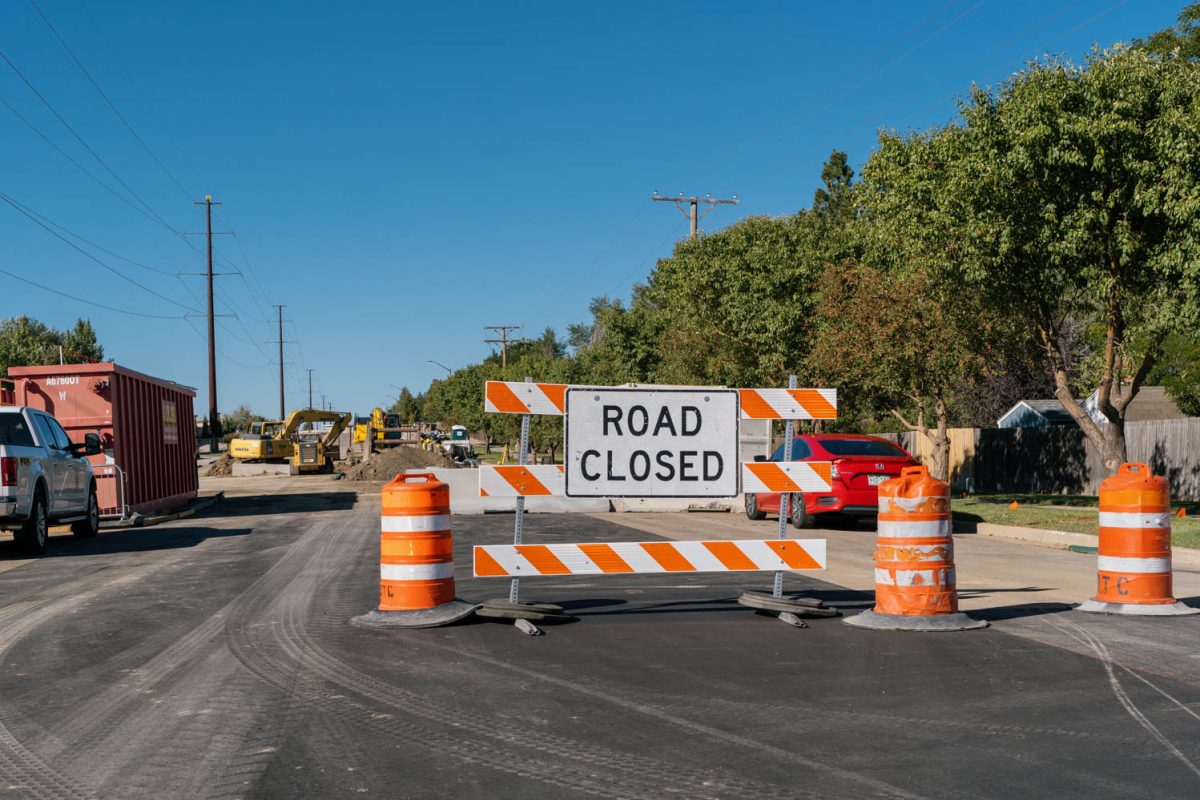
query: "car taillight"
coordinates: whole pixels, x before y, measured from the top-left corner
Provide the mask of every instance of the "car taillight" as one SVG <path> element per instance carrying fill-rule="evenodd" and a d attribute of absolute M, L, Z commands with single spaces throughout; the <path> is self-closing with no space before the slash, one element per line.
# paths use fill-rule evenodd
<path fill-rule="evenodd" d="M 18 481 L 18 459 L 14 457 L 0 457 L 0 485 L 7 486 L 16 486 Z"/>

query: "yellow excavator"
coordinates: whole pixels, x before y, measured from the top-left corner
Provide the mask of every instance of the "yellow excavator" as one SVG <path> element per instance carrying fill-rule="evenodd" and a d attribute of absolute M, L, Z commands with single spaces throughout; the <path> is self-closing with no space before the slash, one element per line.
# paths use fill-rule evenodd
<path fill-rule="evenodd" d="M 284 423 L 281 421 L 256 421 L 251 423 L 250 430 L 241 434 L 230 442 L 229 453 L 232 458 L 245 461 L 279 461 L 291 458 L 294 449 L 291 440 L 280 436 Z"/>
<path fill-rule="evenodd" d="M 309 409 L 305 409 L 291 413 L 282 432 L 294 441 L 292 464 L 299 473 L 314 472 L 332 473 L 334 461 L 340 456 L 336 442 L 341 434 L 351 424 L 352 415 L 348 413 Z M 314 426 L 320 423 L 330 423 L 327 429 L 318 429 Z M 307 430 L 299 429 L 305 424 L 309 425 Z"/>
<path fill-rule="evenodd" d="M 368 424 L 372 430 L 376 442 L 382 442 L 386 439 L 385 429 L 391 429 L 400 428 L 401 420 L 398 414 L 387 413 L 381 408 L 377 407 L 372 410 L 369 418 L 360 417 L 356 419 L 353 434 L 353 443 L 360 444 L 365 441 Z"/>
<path fill-rule="evenodd" d="M 301 409 L 291 413 L 285 422 L 272 422 L 252 423 L 251 431 L 233 440 L 230 445 L 230 456 L 240 460 L 289 460 L 298 472 L 332 472 L 333 462 L 338 459 L 337 439 L 351 422 L 351 414 L 315 409 Z M 329 423 L 329 428 L 317 429 L 316 424 Z"/>

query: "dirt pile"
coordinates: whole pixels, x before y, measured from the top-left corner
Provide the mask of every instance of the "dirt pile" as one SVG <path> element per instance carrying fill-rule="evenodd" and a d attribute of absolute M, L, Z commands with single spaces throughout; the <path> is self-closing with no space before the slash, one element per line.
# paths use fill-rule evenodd
<path fill-rule="evenodd" d="M 428 452 L 417 446 L 402 445 L 373 454 L 370 460 L 342 470 L 347 480 L 362 481 L 390 481 L 398 474 L 410 469 L 417 469 L 427 467 L 454 468 L 458 466 L 451 459 L 440 452 Z"/>
<path fill-rule="evenodd" d="M 232 467 L 235 461 L 228 453 L 221 455 L 210 463 L 204 475 L 210 477 L 220 477 L 232 475 Z"/>

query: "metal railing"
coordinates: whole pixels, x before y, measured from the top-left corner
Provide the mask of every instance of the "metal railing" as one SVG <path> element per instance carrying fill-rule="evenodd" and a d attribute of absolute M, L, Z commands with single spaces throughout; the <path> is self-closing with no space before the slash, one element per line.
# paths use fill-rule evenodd
<path fill-rule="evenodd" d="M 116 483 L 118 503 L 117 505 L 118 513 L 103 513 L 99 516 L 104 519 L 117 519 L 123 521 L 129 516 L 126 500 L 126 493 L 127 477 L 125 471 L 115 464 L 107 464 L 93 467 L 94 473 L 97 479 L 104 478 L 112 478 Z"/>

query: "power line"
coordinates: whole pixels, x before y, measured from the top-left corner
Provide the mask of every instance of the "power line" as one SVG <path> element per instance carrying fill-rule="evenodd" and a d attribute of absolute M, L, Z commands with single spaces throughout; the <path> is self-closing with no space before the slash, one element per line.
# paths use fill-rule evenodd
<path fill-rule="evenodd" d="M 38 98 L 55 117 L 75 138 L 109 173 L 124 189 L 145 208 L 158 223 L 183 239 L 182 233 L 175 229 L 153 210 L 120 176 L 83 138 L 65 119 L 33 84 L 1 50 L 0 57 Z"/>
<path fill-rule="evenodd" d="M 216 349 L 217 354 L 234 364 L 245 369 L 252 370 L 259 370 L 271 365 L 269 362 L 257 365 L 248 365 L 233 358 L 219 348 Z M 187 325 L 197 336 L 203 340 L 205 339 L 205 335 L 193 325 L 189 318 L 183 317 L 184 321 Z"/>
<path fill-rule="evenodd" d="M 131 209 L 153 222 L 161 224 L 160 220 L 135 204 L 122 195 L 76 160 L 33 123 L 21 114 L 8 102 L 0 98 L 0 102 L 15 116 L 35 133 L 47 144 L 102 188 Z"/>
<path fill-rule="evenodd" d="M 82 73 L 114 114 L 146 153 L 189 200 L 191 195 L 138 134 L 132 126 L 88 71 L 62 36 L 53 25 L 37 4 L 36 0 L 29 0 L 30 4 Z"/>
<path fill-rule="evenodd" d="M 98 265 L 133 285 L 167 302 L 189 311 L 197 311 L 192 308 L 152 289 L 125 274 L 83 249 L 41 221 L 40 216 L 3 192 L 0 192 L 0 199 L 5 202 L 48 232 Z"/>
<path fill-rule="evenodd" d="M 19 281 L 51 293 L 88 305 L 131 316 L 154 319 L 168 319 L 173 320 L 182 318 L 177 316 L 158 315 L 132 311 L 115 307 L 78 297 L 38 283 L 6 270 L 0 269 L 0 273 Z"/>
<path fill-rule="evenodd" d="M 25 210 L 37 220 L 58 230 L 99 251 L 132 265 L 151 272 L 171 277 L 176 277 L 178 273 L 152 266 L 127 257 L 106 248 L 93 242 L 25 206 Z"/>
<path fill-rule="evenodd" d="M 763 128 L 761 132 L 724 151 L 718 158 L 709 160 L 706 172 L 697 173 L 688 182 L 694 182 L 701 177 L 715 175 L 718 167 L 723 167 L 741 154 L 748 155 L 787 133 L 816 114 L 809 103 L 799 108 L 794 108 Z M 959 0 L 949 0 L 875 52 L 874 56 L 858 63 L 846 71 L 812 102 L 832 96 L 839 88 L 872 65 L 880 62 L 884 57 L 898 48 L 929 23 L 940 16 Z M 905 57 L 903 55 L 866 80 L 861 82 L 833 102 L 837 102 L 863 85 L 889 69 Z M 935 38 L 943 32 L 944 28 L 930 37 Z"/>

